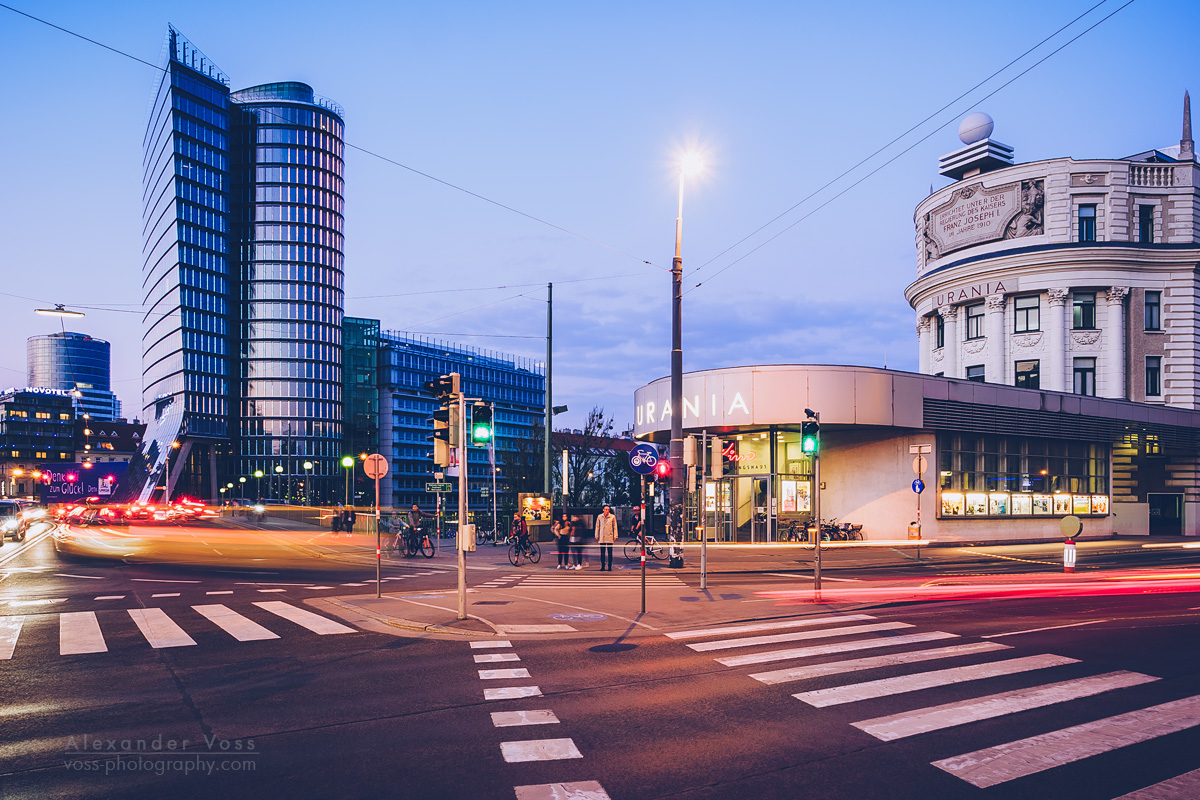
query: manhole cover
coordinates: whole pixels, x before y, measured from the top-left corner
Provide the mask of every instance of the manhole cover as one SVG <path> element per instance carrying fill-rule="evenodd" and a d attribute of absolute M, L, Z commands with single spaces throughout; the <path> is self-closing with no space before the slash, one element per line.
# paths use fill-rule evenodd
<path fill-rule="evenodd" d="M 572 621 L 582 622 L 597 621 L 601 621 L 607 619 L 607 615 L 594 613 L 578 612 L 570 612 L 568 613 L 558 613 L 549 615 L 550 619 L 567 622 Z"/>

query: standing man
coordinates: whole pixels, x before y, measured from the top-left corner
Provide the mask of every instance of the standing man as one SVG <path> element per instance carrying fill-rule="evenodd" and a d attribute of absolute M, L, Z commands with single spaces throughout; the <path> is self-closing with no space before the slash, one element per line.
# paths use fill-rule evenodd
<path fill-rule="evenodd" d="M 344 518 L 344 527 L 347 534 L 348 535 L 352 533 L 356 522 L 356 512 L 353 506 L 351 506 L 346 508 Z"/>
<path fill-rule="evenodd" d="M 597 518 L 595 526 L 595 534 L 599 544 L 601 564 L 601 571 L 612 571 L 613 543 L 617 540 L 618 530 L 617 521 L 609 506 L 605 505 L 602 514 Z"/>
<path fill-rule="evenodd" d="M 585 525 L 581 517 L 577 515 L 572 515 L 570 523 L 569 541 L 571 552 L 572 564 L 567 568 L 573 570 L 582 570 L 583 550 L 583 545 L 585 534 Z"/>
<path fill-rule="evenodd" d="M 332 531 L 335 535 L 341 532 L 344 518 L 344 510 L 342 504 L 338 503 L 333 511 L 331 523 L 332 525 Z"/>

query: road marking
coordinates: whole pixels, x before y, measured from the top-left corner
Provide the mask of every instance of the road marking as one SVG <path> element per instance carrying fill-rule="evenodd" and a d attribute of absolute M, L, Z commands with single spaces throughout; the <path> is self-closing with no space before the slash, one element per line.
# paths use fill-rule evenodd
<path fill-rule="evenodd" d="M 796 659 L 868 649 L 897 646 L 959 637 L 954 634 L 936 631 L 930 632 L 904 635 L 801 648 L 795 648 L 714 659 L 724 666 L 740 666 L 775 661 Z"/>
<path fill-rule="evenodd" d="M 189 636 L 159 608 L 149 608 L 147 609 L 129 609 L 128 613 L 153 648 L 160 648 L 197 645 L 195 641 Z"/>
<path fill-rule="evenodd" d="M 986 639 L 1025 634 L 1050 630 L 1065 628 L 1084 626 L 1113 620 L 1096 620 L 1077 623 L 1045 627 L 1034 629 L 979 636 L 979 638 Z"/>
<path fill-rule="evenodd" d="M 1014 561 L 1026 563 L 1047 565 L 1054 566 L 1059 566 L 1058 562 L 1043 561 L 1039 560 L 1024 559 L 1016 557 L 978 551 L 964 548 L 963 552 L 974 555 L 979 555 L 987 557 L 1010 561 Z"/>
<path fill-rule="evenodd" d="M 561 722 L 551 710 L 531 710 L 523 711 L 491 712 L 494 727 L 505 727 L 550 724 L 557 724 Z"/>
<path fill-rule="evenodd" d="M 43 598 L 45 599 L 25 600 L 13 600 L 7 601 L 7 605 L 18 607 L 22 607 L 47 605 L 66 602 L 68 598 Z"/>
<path fill-rule="evenodd" d="M 279 636 L 261 625 L 230 609 L 226 606 L 218 604 L 210 605 L 196 605 L 191 607 L 239 641 L 254 641 L 280 638 Z"/>
<path fill-rule="evenodd" d="M 175 597 L 179 597 L 181 593 L 159 593 L 157 594 L 152 594 L 152 599 L 156 598 Z"/>
<path fill-rule="evenodd" d="M 474 663 L 514 662 L 515 661 L 520 661 L 520 657 L 515 653 L 489 653 L 487 654 L 478 654 L 474 655 Z"/>
<path fill-rule="evenodd" d="M 296 607 L 281 601 L 262 601 L 253 604 L 269 612 L 300 625 L 320 635 L 350 633 L 355 633 L 355 629 L 341 624 L 322 616 Z"/>
<path fill-rule="evenodd" d="M 20 544 L 16 550 L 12 552 L 5 552 L 0 558 L 0 565 L 6 564 L 14 559 L 50 535 L 56 528 L 51 526 L 38 534 L 28 537 L 24 543 Z M 21 568 L 15 569 L 12 571 L 41 571 L 49 567 L 35 567 L 33 568 Z"/>
<path fill-rule="evenodd" d="M 931 764 L 980 788 L 984 788 L 1120 748 L 1200 725 L 1200 696 L 1195 696 L 1095 721 L 938 761 Z M 1161 794 L 1144 789 L 1125 797 L 1162 798 Z M 1198 771 L 1181 777 L 1188 778 L 1192 786 L 1200 785 Z M 1180 797 L 1196 798 L 1195 792 Z"/>
<path fill-rule="evenodd" d="M 516 800 L 611 800 L 599 782 L 593 781 L 519 786 L 515 788 Z"/>
<path fill-rule="evenodd" d="M 313 590 L 326 590 L 336 588 L 331 586 L 307 586 L 306 589 Z"/>
<path fill-rule="evenodd" d="M 11 659 L 21 631 L 25 617 L 21 614 L 16 616 L 0 617 L 0 660 L 7 660 Z"/>
<path fill-rule="evenodd" d="M 54 575 L 61 577 L 77 578 L 82 579 L 102 579 L 102 576 L 86 576 L 70 574 L 58 573 L 54 573 Z"/>
<path fill-rule="evenodd" d="M 826 707 L 983 679 L 1026 672 L 1080 662 L 1075 659 L 1049 654 L 1043 654 L 980 664 L 956 667 L 882 679 L 838 687 L 832 687 L 793 694 L 795 698 L 815 707 Z"/>
<path fill-rule="evenodd" d="M 258 589 L 257 591 L 260 593 L 277 593 L 286 592 L 286 589 L 275 588 L 273 589 Z"/>
<path fill-rule="evenodd" d="M 972 643 L 932 649 L 882 655 L 751 674 L 749 677 L 769 685 L 882 667 L 899 665 L 960 656 L 1011 648 L 1011 646 L 994 643 Z"/>
<path fill-rule="evenodd" d="M 526 686 L 522 687 L 509 687 L 484 690 L 484 700 L 490 700 L 517 699 L 538 696 L 542 696 L 542 692 L 538 686 Z"/>
<path fill-rule="evenodd" d="M 98 596 L 94 598 L 95 601 L 106 600 L 117 600 L 124 599 L 126 595 L 112 595 L 108 596 Z"/>
<path fill-rule="evenodd" d="M 1145 788 L 1124 795 L 1114 800 L 1192 800 L 1200 796 L 1200 768 Z"/>
<path fill-rule="evenodd" d="M 94 612 L 72 612 L 60 614 L 60 655 L 69 655 L 102 652 L 108 652 Z"/>
<path fill-rule="evenodd" d="M 1099 675 L 995 694 L 970 700 L 946 704 L 852 723 L 856 727 L 882 741 L 889 741 L 941 729 L 1065 702 L 1121 688 L 1126 688 L 1159 680 L 1152 676 L 1126 671 L 1117 671 Z"/>
<path fill-rule="evenodd" d="M 202 582 L 198 580 L 176 580 L 154 579 L 130 579 L 134 582 L 149 582 L 172 583 L 178 583 L 195 584 Z"/>
<path fill-rule="evenodd" d="M 801 579 L 814 579 L 813 574 L 801 573 L 762 573 L 765 575 Z M 822 581 L 847 582 L 862 582 L 861 579 L 837 578 L 826 575 L 822 575 Z"/>
<path fill-rule="evenodd" d="M 510 641 L 504 640 L 498 640 L 494 641 L 474 641 L 470 642 L 471 649 L 505 648 L 512 646 Z"/>
<path fill-rule="evenodd" d="M 702 652 L 802 640 L 855 635 L 865 633 L 915 627 L 911 624 L 899 622 L 889 622 L 864 625 L 838 627 L 812 631 L 807 631 L 752 637 L 689 644 L 686 646 L 698 652 Z"/>
<path fill-rule="evenodd" d="M 563 624 L 546 624 L 544 625 L 497 625 L 496 627 L 500 633 L 508 634 L 527 633 L 546 633 L 575 632 L 577 629 L 569 625 Z"/>
<path fill-rule="evenodd" d="M 514 668 L 511 669 L 478 670 L 479 678 L 483 680 L 498 679 L 506 679 L 527 678 L 531 677 L 527 668 Z"/>
<path fill-rule="evenodd" d="M 863 614 L 831 616 L 777 622 L 699 629 L 665 633 L 666 638 L 675 639 L 693 638 L 713 635 L 732 634 L 777 629 L 808 626 L 833 622 L 865 620 L 876 619 L 872 616 Z"/>
<path fill-rule="evenodd" d="M 571 738 L 567 738 L 508 742 L 499 743 L 505 760 L 510 763 L 570 759 L 583 757 Z"/>
<path fill-rule="evenodd" d="M 205 595 L 232 595 L 234 591 L 230 590 L 222 590 L 218 591 L 206 591 Z"/>
<path fill-rule="evenodd" d="M 361 583 L 343 583 L 342 586 L 347 587 L 361 587 L 367 584 Z"/>

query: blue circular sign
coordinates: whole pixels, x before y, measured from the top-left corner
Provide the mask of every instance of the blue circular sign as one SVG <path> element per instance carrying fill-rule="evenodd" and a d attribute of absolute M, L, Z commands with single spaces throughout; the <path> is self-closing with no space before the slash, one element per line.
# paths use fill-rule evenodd
<path fill-rule="evenodd" d="M 659 459 L 659 455 L 657 449 L 652 445 L 645 443 L 639 443 L 630 451 L 629 460 L 631 468 L 638 474 L 645 475 L 652 473 Z"/>
<path fill-rule="evenodd" d="M 606 615 L 595 613 L 573 612 L 567 613 L 558 613 L 549 615 L 549 618 L 558 621 L 574 621 L 579 622 L 602 621 L 608 618 Z"/>
<path fill-rule="evenodd" d="M 923 492 L 925 485 L 923 481 L 918 478 L 912 482 L 912 489 L 915 493 L 919 494 Z"/>

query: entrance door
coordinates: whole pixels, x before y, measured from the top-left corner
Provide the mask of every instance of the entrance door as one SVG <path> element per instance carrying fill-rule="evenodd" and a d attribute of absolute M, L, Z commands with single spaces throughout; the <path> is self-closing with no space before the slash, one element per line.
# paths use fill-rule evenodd
<path fill-rule="evenodd" d="M 1148 494 L 1149 514 L 1149 535 L 1183 535 L 1183 496 L 1175 494 Z"/>

